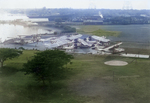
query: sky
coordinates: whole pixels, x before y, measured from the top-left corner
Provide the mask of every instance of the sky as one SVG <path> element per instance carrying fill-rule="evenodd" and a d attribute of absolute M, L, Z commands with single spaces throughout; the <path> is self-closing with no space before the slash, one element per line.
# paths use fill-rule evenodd
<path fill-rule="evenodd" d="M 13 9 L 16 8 L 20 8 L 24 9 L 29 8 L 44 8 L 42 7 L 51 8 L 71 8 L 84 9 L 88 9 L 90 7 L 94 7 L 92 8 L 96 7 L 98 9 L 122 9 L 123 7 L 123 5 L 127 4 L 127 1 L 128 1 L 128 5 L 129 3 L 131 4 L 133 9 L 150 9 L 150 0 L 5 0 L 0 0 L 0 9 L 9 8 Z"/>

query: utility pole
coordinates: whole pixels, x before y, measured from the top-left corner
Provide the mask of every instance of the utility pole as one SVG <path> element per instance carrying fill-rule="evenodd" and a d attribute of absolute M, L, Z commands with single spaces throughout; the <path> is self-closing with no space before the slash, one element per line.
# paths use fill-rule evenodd
<path fill-rule="evenodd" d="M 96 9 L 96 4 L 95 6 L 94 0 L 89 0 L 89 7 L 87 8 L 92 9 Z"/>
<path fill-rule="evenodd" d="M 132 8 L 133 10 L 132 5 L 130 1 L 127 1 L 125 0 L 123 6 L 123 8 L 121 9 L 126 10 L 132 10 Z"/>

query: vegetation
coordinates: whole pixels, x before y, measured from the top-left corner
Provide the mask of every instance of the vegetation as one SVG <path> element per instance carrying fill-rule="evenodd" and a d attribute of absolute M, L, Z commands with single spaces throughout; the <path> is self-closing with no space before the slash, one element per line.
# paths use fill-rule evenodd
<path fill-rule="evenodd" d="M 54 50 L 46 50 L 41 52 L 37 52 L 30 61 L 29 59 L 28 62 L 24 64 L 24 69 L 23 69 L 26 73 L 27 74 L 33 74 L 37 81 L 42 81 L 43 83 L 44 86 L 45 84 L 46 79 L 49 83 L 51 83 L 56 80 L 58 79 L 58 80 L 64 76 L 64 72 L 65 73 L 67 68 L 63 65 L 67 65 L 73 57 L 72 56 L 67 54 L 63 51 L 57 50 L 58 49 Z"/>
<path fill-rule="evenodd" d="M 71 33 L 76 32 L 76 28 L 65 25 L 61 24 L 61 22 L 56 22 L 55 26 L 54 24 L 45 24 L 45 26 L 50 27 L 52 27 L 57 28 L 62 30 L 62 33 Z"/>
<path fill-rule="evenodd" d="M 53 86 L 49 86 L 45 87 L 39 85 L 39 83 L 37 84 L 31 74 L 25 76 L 23 72 L 19 71 L 22 69 L 24 63 L 27 63 L 27 60 L 32 60 L 33 56 L 38 51 L 28 51 L 24 50 L 22 55 L 17 58 L 9 59 L 5 61 L 6 67 L 2 72 L 0 76 L 0 102 L 3 103 L 123 103 L 121 102 L 128 103 L 150 103 L 150 86 L 149 88 L 150 80 L 149 82 L 150 77 L 149 72 L 150 74 L 150 63 L 149 59 L 142 59 L 126 58 L 115 56 L 83 55 L 74 55 L 74 59 L 72 60 L 73 64 L 71 66 L 70 64 L 66 65 L 69 68 L 73 68 L 68 72 L 66 74 L 67 78 L 57 81 L 53 82 Z M 108 66 L 103 63 L 110 60 L 120 60 L 125 61 L 129 63 L 128 65 L 120 67 L 116 66 Z"/>
<path fill-rule="evenodd" d="M 57 18 L 56 17 L 55 22 L 59 23 L 58 24 L 62 22 L 62 19 L 61 18 Z"/>
<path fill-rule="evenodd" d="M 80 29 L 77 29 L 77 31 L 78 33 L 89 34 L 100 36 L 117 36 L 121 33 L 117 31 L 106 31 L 101 29 L 101 26 L 97 25 L 86 25 L 82 26 L 80 26 L 76 27 Z"/>
<path fill-rule="evenodd" d="M 26 49 L 22 47 L 20 47 L 17 49 L 24 50 Z"/>
<path fill-rule="evenodd" d="M 1 67 L 3 67 L 4 60 L 5 62 L 7 59 L 11 59 L 17 57 L 21 54 L 22 54 L 22 51 L 14 49 L 4 48 L 0 48 L 0 57 Z"/>
<path fill-rule="evenodd" d="M 123 16 L 118 16 L 116 17 L 111 17 L 111 20 L 108 16 L 108 18 L 106 17 L 104 21 L 105 24 L 112 24 L 119 25 L 117 24 L 122 25 L 136 24 L 149 24 L 149 18 L 142 16 L 131 16 L 127 17 Z"/>
<path fill-rule="evenodd" d="M 117 37 L 118 36 L 120 32 L 114 31 L 107 31 L 100 29 L 92 32 L 93 35 L 102 36 L 116 36 Z"/>
<path fill-rule="evenodd" d="M 76 29 L 69 26 L 63 26 L 63 31 L 61 32 L 65 33 L 69 33 L 76 32 Z"/>

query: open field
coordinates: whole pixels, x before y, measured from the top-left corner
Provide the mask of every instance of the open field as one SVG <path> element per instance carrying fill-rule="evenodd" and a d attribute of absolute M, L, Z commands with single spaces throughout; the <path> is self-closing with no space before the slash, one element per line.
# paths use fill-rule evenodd
<path fill-rule="evenodd" d="M 77 26 L 78 27 L 74 26 L 78 29 L 77 30 L 78 33 L 89 34 L 100 36 L 116 36 L 116 37 L 121 33 L 118 31 L 108 31 L 102 30 L 100 25 L 81 25 Z"/>
<path fill-rule="evenodd" d="M 126 58 L 115 56 L 111 56 L 87 55 L 83 55 L 77 54 L 73 56 L 76 57 L 72 60 L 73 64 L 67 66 L 73 69 L 66 73 L 67 77 L 66 79 L 54 82 L 52 87 L 46 86 L 48 87 L 42 87 L 40 83 L 35 82 L 31 75 L 25 76 L 23 72 L 19 71 L 22 67 L 22 64 L 26 62 L 27 60 L 32 58 L 31 56 L 37 51 L 24 51 L 20 57 L 4 62 L 5 66 L 0 75 L 0 103 L 150 103 L 150 59 L 142 59 Z M 108 66 L 103 63 L 111 60 L 120 60 L 128 62 L 129 64 L 125 66 Z"/>

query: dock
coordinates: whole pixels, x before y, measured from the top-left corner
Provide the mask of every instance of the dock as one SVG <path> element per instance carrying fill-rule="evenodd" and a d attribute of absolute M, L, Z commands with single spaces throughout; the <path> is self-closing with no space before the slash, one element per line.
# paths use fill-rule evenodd
<path fill-rule="evenodd" d="M 121 54 L 120 56 L 126 57 L 139 58 L 146 58 L 144 59 L 148 58 L 146 59 L 150 58 L 150 56 L 149 55 L 137 54 Z"/>

